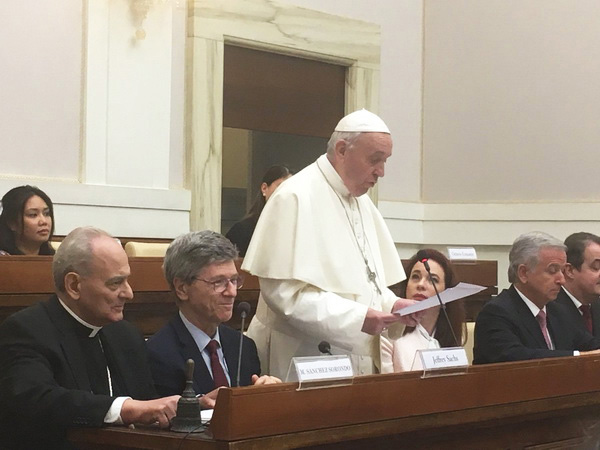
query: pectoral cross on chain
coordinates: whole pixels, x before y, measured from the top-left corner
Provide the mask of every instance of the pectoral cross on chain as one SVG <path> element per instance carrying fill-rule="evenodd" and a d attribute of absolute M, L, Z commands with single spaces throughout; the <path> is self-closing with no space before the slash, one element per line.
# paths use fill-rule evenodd
<path fill-rule="evenodd" d="M 370 282 L 372 282 L 380 296 L 382 293 L 378 285 L 376 280 L 376 276 L 375 272 L 372 271 L 369 266 L 365 261 L 366 266 L 367 276 Z"/>

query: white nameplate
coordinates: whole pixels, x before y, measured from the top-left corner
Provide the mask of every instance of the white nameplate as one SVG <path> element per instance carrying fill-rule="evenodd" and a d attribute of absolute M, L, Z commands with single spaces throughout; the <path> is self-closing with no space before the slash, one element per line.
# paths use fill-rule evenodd
<path fill-rule="evenodd" d="M 477 261 L 477 257 L 475 249 L 471 247 L 466 248 L 448 248 L 449 260 Z"/>
<path fill-rule="evenodd" d="M 203 424 L 205 424 L 211 421 L 213 415 L 214 409 L 208 409 L 204 410 L 201 410 L 200 415 L 201 413 L 201 420 Z"/>
<path fill-rule="evenodd" d="M 462 347 L 455 347 L 451 348 L 431 349 L 419 350 L 424 371 L 444 369 L 456 367 L 464 367 L 469 365 L 465 349 Z"/>
<path fill-rule="evenodd" d="M 352 366 L 349 356 L 328 356 L 301 358 L 293 358 L 299 383 L 310 381 L 345 378 L 353 378 L 353 373 Z"/>

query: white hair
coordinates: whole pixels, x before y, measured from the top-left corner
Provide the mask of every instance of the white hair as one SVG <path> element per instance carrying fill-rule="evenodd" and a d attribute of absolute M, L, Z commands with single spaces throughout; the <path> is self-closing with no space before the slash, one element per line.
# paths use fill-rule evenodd
<path fill-rule="evenodd" d="M 336 143 L 341 140 L 345 141 L 349 147 L 352 147 L 356 141 L 362 133 L 360 132 L 346 132 L 334 131 L 331 136 L 328 142 L 327 147 L 327 155 L 331 157 L 333 156 L 335 149 Z"/>
<path fill-rule="evenodd" d="M 509 254 L 509 258 L 508 279 L 510 283 L 518 282 L 518 267 L 522 264 L 526 265 L 529 269 L 533 269 L 537 266 L 539 253 L 542 248 L 553 248 L 562 250 L 566 252 L 567 248 L 560 240 L 546 233 L 537 231 L 527 233 L 523 234 L 514 241 Z"/>

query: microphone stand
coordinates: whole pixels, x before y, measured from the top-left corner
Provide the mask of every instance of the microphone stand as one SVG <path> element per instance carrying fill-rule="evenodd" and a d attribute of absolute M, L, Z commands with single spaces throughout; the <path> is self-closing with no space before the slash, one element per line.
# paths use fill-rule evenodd
<path fill-rule="evenodd" d="M 421 260 L 429 276 L 431 282 L 433 286 L 438 300 L 445 317 L 450 329 L 454 341 L 457 347 L 461 346 L 459 343 L 454 331 L 448 315 L 446 309 L 446 305 L 442 301 L 440 296 L 435 282 L 432 275 L 428 261 L 428 257 Z"/>
<path fill-rule="evenodd" d="M 244 333 L 245 319 L 247 316 L 247 312 L 245 308 L 242 308 L 241 313 L 241 328 L 239 345 L 238 360 L 236 379 L 236 386 L 239 387 L 240 385 L 241 366 L 242 352 L 243 339 Z"/>

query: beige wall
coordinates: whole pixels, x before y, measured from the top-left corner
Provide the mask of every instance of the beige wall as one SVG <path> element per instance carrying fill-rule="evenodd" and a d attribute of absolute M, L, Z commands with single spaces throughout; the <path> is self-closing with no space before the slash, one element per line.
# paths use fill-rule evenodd
<path fill-rule="evenodd" d="M 79 151 L 80 147 L 82 50 L 83 29 L 81 0 L 57 0 L 51 1 L 24 0 L 3 2 L 0 8 L 0 59 L 2 66 L 0 72 L 0 174 L 16 177 L 20 176 L 56 178 L 74 180 L 79 179 Z"/>
<path fill-rule="evenodd" d="M 423 200 L 430 203 L 443 202 L 575 202 L 600 200 L 600 187 L 598 180 L 600 129 L 600 36 L 599 28 L 600 2 L 585 0 L 426 0 L 425 7 L 423 161 Z"/>
<path fill-rule="evenodd" d="M 386 177 L 379 182 L 379 199 L 394 201 L 419 201 L 421 186 L 421 105 L 422 79 L 422 24 L 423 4 L 422 0 L 380 0 L 376 1 L 320 0 L 292 0 L 291 3 L 308 8 L 374 23 L 381 26 L 380 98 L 379 111 L 391 130 L 394 141 L 394 154 L 386 166 Z"/>
<path fill-rule="evenodd" d="M 547 231 L 562 240 L 573 232 L 586 230 L 600 235 L 600 188 L 597 181 L 600 135 L 600 34 L 598 28 L 600 2 L 583 0 L 424 0 L 422 195 L 419 204 L 392 203 L 386 216 L 397 243 L 420 243 L 424 246 L 472 245 L 476 248 L 480 259 L 497 259 L 499 287 L 507 287 L 508 249 L 518 234 L 533 230 Z M 409 244 L 398 244 L 401 254 Z"/>

